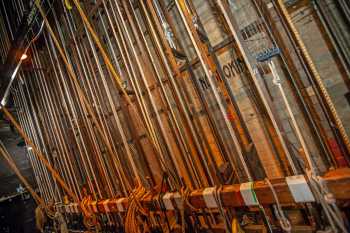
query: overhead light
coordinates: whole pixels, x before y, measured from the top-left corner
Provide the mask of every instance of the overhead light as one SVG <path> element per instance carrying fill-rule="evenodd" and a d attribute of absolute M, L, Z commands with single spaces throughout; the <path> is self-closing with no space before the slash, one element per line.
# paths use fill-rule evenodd
<path fill-rule="evenodd" d="M 28 58 L 28 55 L 24 53 L 21 57 L 21 59 L 22 61 Z"/>

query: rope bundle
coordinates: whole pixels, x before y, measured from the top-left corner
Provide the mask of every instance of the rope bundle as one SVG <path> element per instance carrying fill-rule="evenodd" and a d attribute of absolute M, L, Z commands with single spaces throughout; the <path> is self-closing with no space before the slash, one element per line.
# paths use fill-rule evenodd
<path fill-rule="evenodd" d="M 58 226 L 57 228 L 59 229 L 60 233 L 68 233 L 68 227 L 63 215 L 61 215 L 63 214 L 57 211 L 54 216 L 54 219 Z"/>
<path fill-rule="evenodd" d="M 38 205 L 36 209 L 35 210 L 35 215 L 36 225 L 37 229 L 41 232 L 44 232 L 44 226 L 46 222 L 47 219 L 45 214 L 44 207 L 42 205 Z"/>
<path fill-rule="evenodd" d="M 83 198 L 83 199 L 80 206 L 81 206 L 83 215 L 83 223 L 85 227 L 89 230 L 94 229 L 94 228 L 99 229 L 100 227 L 98 220 L 96 215 L 89 210 L 86 206 L 91 200 L 91 196 L 87 196 Z"/>
<path fill-rule="evenodd" d="M 146 216 L 148 215 L 146 211 L 141 205 L 140 200 L 147 192 L 145 188 L 141 186 L 139 186 L 131 195 L 129 198 L 129 204 L 125 220 L 125 231 L 128 233 L 141 233 L 139 225 L 140 227 L 138 216 Z"/>

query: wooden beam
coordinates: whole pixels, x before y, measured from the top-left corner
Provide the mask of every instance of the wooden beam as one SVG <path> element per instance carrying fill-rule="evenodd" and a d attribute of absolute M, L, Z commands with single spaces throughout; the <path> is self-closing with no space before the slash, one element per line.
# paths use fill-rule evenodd
<path fill-rule="evenodd" d="M 329 172 L 322 177 L 326 186 L 337 201 L 345 201 L 350 200 L 350 168 L 342 168 Z M 241 208 L 247 206 L 243 199 L 240 189 L 241 189 L 242 184 L 235 184 L 231 185 L 227 185 L 223 186 L 219 193 L 224 207 L 231 208 Z M 128 198 L 118 198 L 116 199 L 102 200 L 89 203 L 91 210 L 95 209 L 95 213 L 106 213 L 106 205 L 108 206 L 109 212 L 122 212 L 126 211 L 128 203 Z M 277 194 L 280 203 L 284 205 L 290 205 L 297 204 L 294 199 L 285 178 L 278 178 L 270 181 Z M 261 205 L 270 205 L 276 203 L 269 185 L 264 181 L 255 181 L 252 186 L 258 200 Z M 199 189 L 191 192 L 188 198 L 188 202 L 194 207 L 199 209 L 207 207 L 203 194 L 203 189 Z M 141 201 L 144 208 L 151 210 L 159 210 L 159 193 L 153 193 L 145 196 Z M 70 204 L 71 207 L 67 207 L 63 208 L 64 211 L 72 213 L 76 213 L 81 212 L 76 208 L 79 208 L 77 204 Z M 177 208 L 177 201 L 172 196 L 171 200 L 174 207 Z M 73 205 L 76 207 L 74 211 Z M 123 210 L 120 209 L 121 205 Z"/>

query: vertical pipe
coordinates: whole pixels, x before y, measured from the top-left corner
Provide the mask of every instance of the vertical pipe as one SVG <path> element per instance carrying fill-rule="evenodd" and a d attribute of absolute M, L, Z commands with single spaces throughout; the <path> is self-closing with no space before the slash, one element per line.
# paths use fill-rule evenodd
<path fill-rule="evenodd" d="M 317 90 L 320 94 L 322 99 L 326 105 L 326 109 L 339 134 L 340 134 L 344 147 L 345 146 L 348 156 L 350 153 L 350 141 L 342 122 L 333 103 L 329 94 L 318 72 L 316 67 L 311 58 L 304 43 L 301 38 L 295 26 L 292 21 L 286 8 L 282 0 L 274 0 L 277 4 L 277 6 L 281 12 L 283 17 L 285 20 L 293 38 L 299 47 L 302 56 L 307 66 L 308 70 L 309 70 L 316 85 Z"/>
<path fill-rule="evenodd" d="M 292 170 L 295 175 L 298 171 L 291 156 L 277 124 L 276 120 L 270 105 L 266 96 L 267 96 L 264 91 L 260 86 L 258 80 L 261 78 L 257 68 L 252 66 L 253 62 L 252 58 L 245 47 L 242 42 L 243 40 L 242 36 L 239 32 L 237 23 L 234 18 L 230 13 L 226 2 L 225 4 L 223 0 L 218 0 L 218 4 L 225 18 L 238 46 L 241 53 L 245 61 L 247 67 L 251 75 L 253 82 L 261 100 L 263 101 L 264 107 L 268 114 L 277 134 Z"/>

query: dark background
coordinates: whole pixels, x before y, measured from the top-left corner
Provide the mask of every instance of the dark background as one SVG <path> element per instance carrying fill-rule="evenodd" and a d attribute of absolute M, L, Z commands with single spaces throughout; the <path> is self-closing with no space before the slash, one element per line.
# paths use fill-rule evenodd
<path fill-rule="evenodd" d="M 16 190 L 19 186 L 20 182 L 16 175 L 12 172 L 4 159 L 0 155 L 0 233 L 32 233 L 37 232 L 35 226 L 35 216 L 34 211 L 36 207 L 36 204 L 28 193 L 22 194 L 18 194 Z M 0 115 L 0 139 L 4 144 L 21 172 L 33 186 L 35 184 L 32 169 L 26 153 L 26 148 L 23 144 L 23 140 L 18 135 L 10 126 L 6 120 Z"/>

